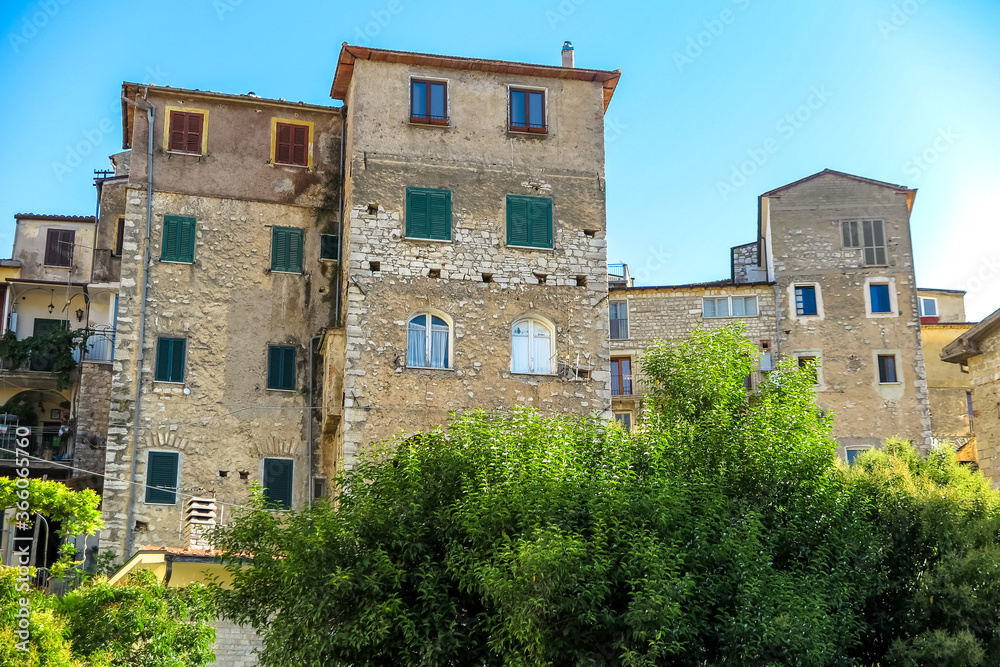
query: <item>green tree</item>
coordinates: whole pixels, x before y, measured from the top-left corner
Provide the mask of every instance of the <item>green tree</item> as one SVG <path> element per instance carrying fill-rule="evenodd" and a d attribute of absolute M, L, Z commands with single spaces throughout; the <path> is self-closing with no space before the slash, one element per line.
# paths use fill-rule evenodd
<path fill-rule="evenodd" d="M 180 588 L 166 588 L 149 571 L 138 571 L 129 575 L 124 582 L 113 586 L 103 577 L 96 578 L 60 599 L 26 586 L 19 580 L 17 568 L 0 567 L 0 666 L 19 667 L 202 667 L 214 660 L 214 607 L 206 586 L 195 584 Z M 21 598 L 28 600 L 30 612 L 25 620 L 30 637 L 26 652 L 16 646 L 24 638 L 17 636 Z"/>
<path fill-rule="evenodd" d="M 100 497 L 92 490 L 73 491 L 60 482 L 36 479 L 13 479 L 0 477 L 0 508 L 19 507 L 19 503 L 25 503 L 29 510 L 16 518 L 31 523 L 34 513 L 41 514 L 50 520 L 60 522 L 60 527 L 56 534 L 61 538 L 95 534 L 104 526 L 99 507 Z M 72 565 L 76 552 L 74 545 L 70 543 L 60 545 L 60 556 L 51 569 L 52 575 L 58 578 L 64 575 Z M 19 483 L 26 486 L 20 489 Z"/>

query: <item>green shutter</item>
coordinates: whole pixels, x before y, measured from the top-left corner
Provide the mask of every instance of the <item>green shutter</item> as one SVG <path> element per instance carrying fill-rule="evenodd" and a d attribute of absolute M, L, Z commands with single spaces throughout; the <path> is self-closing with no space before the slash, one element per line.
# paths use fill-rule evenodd
<path fill-rule="evenodd" d="M 441 240 L 451 240 L 451 192 L 447 190 L 420 188 L 406 188 L 406 237 L 411 238 L 417 238 Z"/>
<path fill-rule="evenodd" d="M 552 222 L 552 200 L 548 198 L 507 195 L 507 245 L 549 248 L 553 247 Z"/>
<path fill-rule="evenodd" d="M 268 350 L 267 385 L 268 389 L 291 390 L 296 389 L 296 370 L 295 366 L 296 350 L 293 346 L 285 346 L 271 345 Z"/>
<path fill-rule="evenodd" d="M 162 338 L 158 338 L 154 379 L 158 381 L 171 382 L 182 382 L 183 380 L 186 351 L 186 340 L 178 338 Z"/>
<path fill-rule="evenodd" d="M 429 238 L 428 201 L 427 190 L 416 188 L 407 188 L 406 195 L 406 236 L 412 238 Z"/>
<path fill-rule="evenodd" d="M 525 246 L 529 245 L 528 206 L 527 197 L 521 197 L 508 195 L 507 200 L 507 245 L 512 245 Z"/>
<path fill-rule="evenodd" d="M 163 233 L 161 248 L 161 260 L 167 261 L 191 263 L 193 262 L 196 219 L 176 216 L 164 216 Z"/>
<path fill-rule="evenodd" d="M 265 499 L 268 506 L 275 509 L 290 509 L 292 504 L 292 486 L 294 462 L 291 460 L 264 458 L 264 465 L 263 482 Z"/>
<path fill-rule="evenodd" d="M 429 190 L 428 195 L 428 235 L 430 239 L 451 240 L 451 192 L 447 190 Z"/>
<path fill-rule="evenodd" d="M 148 452 L 146 476 L 146 490 L 145 503 L 175 504 L 178 481 L 178 472 L 179 454 L 172 452 Z"/>
<path fill-rule="evenodd" d="M 279 272 L 301 273 L 303 261 L 303 230 L 299 228 L 279 227 L 275 226 L 272 232 L 272 261 L 271 270 Z"/>

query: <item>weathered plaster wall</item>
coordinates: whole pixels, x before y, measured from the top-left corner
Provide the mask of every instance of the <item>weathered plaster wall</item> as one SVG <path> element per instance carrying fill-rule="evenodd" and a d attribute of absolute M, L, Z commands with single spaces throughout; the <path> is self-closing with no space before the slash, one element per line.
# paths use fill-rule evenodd
<path fill-rule="evenodd" d="M 129 176 L 125 175 L 104 181 L 100 187 L 100 196 L 99 215 L 96 231 L 96 241 L 94 251 L 94 268 L 93 281 L 100 283 L 112 283 L 120 280 L 121 266 L 121 257 L 114 254 L 117 238 L 118 220 L 125 215 L 126 195 Z"/>
<path fill-rule="evenodd" d="M 837 415 L 834 434 L 843 445 L 874 445 L 889 436 L 900 435 L 920 446 L 930 445 L 931 427 L 920 333 L 906 196 L 900 191 L 834 175 L 824 175 L 784 190 L 779 197 L 765 197 L 774 271 L 779 287 L 782 327 L 781 353 L 794 355 L 797 351 L 821 351 L 825 386 L 818 396 L 819 404 Z M 862 267 L 861 250 L 842 248 L 841 219 L 874 218 L 885 220 L 888 266 Z M 895 309 L 887 315 L 870 315 L 866 303 L 869 280 L 891 280 Z M 814 284 L 821 304 L 818 316 L 800 317 L 795 315 L 794 285 Z M 896 352 L 901 380 L 897 385 L 880 384 L 875 354 Z"/>
<path fill-rule="evenodd" d="M 602 90 L 600 84 L 548 79 L 519 79 L 479 72 L 457 72 L 357 61 L 348 98 L 348 180 L 346 195 L 350 213 L 348 271 L 344 454 L 347 463 L 369 442 L 443 423 L 450 411 L 474 408 L 496 409 L 523 403 L 550 412 L 606 412 L 610 404 L 608 364 Z M 590 377 L 581 381 L 546 375 L 526 376 L 511 374 L 511 327 L 517 317 L 540 316 L 555 324 L 555 349 L 561 369 L 580 365 Z M 434 308 L 453 320 L 454 365 L 450 370 L 406 369 L 406 321 L 421 308 Z M 452 191 L 452 241 L 444 243 L 404 239 L 406 186 L 440 188 Z M 554 249 L 526 249 L 506 247 L 506 194 L 552 197 Z M 519 137 L 506 132 L 507 84 L 547 87 L 549 136 Z M 409 76 L 448 78 L 451 122 L 447 129 L 408 124 Z M 483 273 L 492 275 L 492 283 L 483 282 Z"/>
<path fill-rule="evenodd" d="M 972 378 L 973 394 L 973 406 L 976 411 L 974 423 L 980 468 L 996 489 L 1000 487 L 1000 332 L 994 331 L 992 335 L 979 344 L 980 354 L 969 359 L 968 366 Z"/>
<path fill-rule="evenodd" d="M 927 379 L 933 437 L 938 440 L 950 439 L 955 444 L 961 444 L 961 440 L 971 436 L 971 426 L 968 414 L 967 392 L 972 389 L 972 378 L 968 372 L 963 372 L 959 365 L 942 361 L 940 355 L 945 346 L 970 328 L 973 324 L 921 324 L 922 347 Z"/>
<path fill-rule="evenodd" d="M 12 258 L 21 262 L 20 278 L 27 280 L 39 280 L 59 282 L 88 282 L 91 276 L 92 258 L 91 250 L 94 244 L 95 223 L 91 222 L 36 220 L 22 218 L 17 221 L 12 254 Z M 44 263 L 48 232 L 49 229 L 71 230 L 75 231 L 72 267 L 47 266 Z"/>

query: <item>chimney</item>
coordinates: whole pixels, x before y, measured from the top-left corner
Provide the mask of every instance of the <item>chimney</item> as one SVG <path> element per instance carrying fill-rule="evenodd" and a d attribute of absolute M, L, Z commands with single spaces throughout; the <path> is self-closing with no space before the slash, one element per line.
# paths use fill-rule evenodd
<path fill-rule="evenodd" d="M 562 67 L 567 68 L 575 68 L 574 49 L 570 41 L 564 41 L 562 49 Z"/>

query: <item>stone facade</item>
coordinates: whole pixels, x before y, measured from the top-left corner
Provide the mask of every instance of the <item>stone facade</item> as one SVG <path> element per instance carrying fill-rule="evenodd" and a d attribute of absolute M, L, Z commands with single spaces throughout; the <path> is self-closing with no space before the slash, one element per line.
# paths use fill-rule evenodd
<path fill-rule="evenodd" d="M 876 446 L 886 437 L 901 435 L 923 448 L 931 445 L 931 425 L 909 230 L 909 218 L 914 190 L 828 170 L 762 195 L 758 241 L 733 248 L 731 280 L 695 285 L 653 288 L 613 287 L 611 300 L 627 300 L 630 340 L 612 341 L 612 374 L 618 357 L 627 358 L 635 374 L 637 357 L 655 338 L 679 339 L 699 325 L 711 327 L 735 318 L 704 317 L 703 304 L 707 298 L 756 296 L 757 316 L 743 319 L 767 366 L 779 356 L 820 360 L 816 388 L 818 405 L 836 415 L 834 435 L 841 444 L 840 455 L 849 458 L 848 450 Z M 862 247 L 845 247 L 842 224 L 847 221 L 879 220 L 886 237 L 880 247 L 884 253 L 865 262 Z M 872 285 L 884 286 L 890 307 L 873 306 Z M 815 305 L 797 302 L 803 291 L 815 297 Z M 615 411 L 628 409 L 623 397 L 616 396 Z M 891 374 L 879 365 L 892 363 Z"/>
<path fill-rule="evenodd" d="M 258 664 L 257 655 L 254 651 L 263 648 L 263 643 L 260 637 L 250 627 L 242 627 L 224 619 L 218 619 L 215 624 L 216 632 L 215 660 L 210 667 L 254 667 Z"/>
<path fill-rule="evenodd" d="M 970 375 L 972 389 L 972 425 L 978 457 L 979 467 L 995 488 L 1000 488 L 1000 309 L 946 345 L 940 356 L 944 361 L 959 365 Z"/>
<path fill-rule="evenodd" d="M 100 476 L 104 473 L 106 439 L 109 423 L 111 389 L 112 367 L 110 363 L 85 361 L 80 364 L 79 375 L 80 379 L 76 407 L 76 438 L 73 456 L 74 476 L 82 475 L 86 471 Z"/>
<path fill-rule="evenodd" d="M 347 135 L 345 200 L 350 214 L 345 257 L 347 314 L 343 453 L 347 465 L 368 443 L 440 425 L 452 413 L 474 408 L 501 409 L 524 404 L 551 413 L 605 413 L 610 406 L 608 365 L 603 116 L 610 93 L 599 77 L 617 80 L 617 74 L 443 58 L 423 58 L 345 46 L 334 87 L 345 101 Z M 552 248 L 513 247 L 506 238 L 506 198 L 510 194 L 552 199 Z M 442 241 L 406 238 L 406 187 L 430 188 L 450 191 L 452 211 L 450 239 Z M 407 362 L 407 324 L 419 313 L 431 313 L 447 322 L 451 344 L 448 368 L 411 368 Z M 512 326 L 527 317 L 552 328 L 552 367 L 530 374 L 512 373 Z M 514 85 L 545 92 L 548 125 L 544 134 L 524 134 L 508 131 L 508 90 Z M 445 81 L 448 89 L 448 124 L 440 126 L 411 123 L 408 109 L 411 79 Z"/>
<path fill-rule="evenodd" d="M 122 280 L 106 461 L 108 474 L 102 503 L 106 527 L 101 537 L 103 548 L 130 553 L 142 545 L 173 546 L 185 544 L 183 504 L 191 496 L 215 499 L 224 515 L 247 500 L 250 484 L 261 482 L 265 458 L 292 460 L 292 507 L 308 504 L 315 470 L 308 440 L 314 423 L 308 401 L 314 381 L 314 343 L 336 319 L 336 271 L 320 257 L 321 235 L 336 218 L 336 206 L 329 212 L 327 184 L 338 180 L 341 117 L 338 110 L 243 96 L 216 95 L 151 87 L 143 90 L 125 85 L 125 94 L 156 108 L 154 137 L 163 138 L 170 109 L 205 110 L 206 150 L 200 155 L 177 153 L 158 141 L 153 157 L 153 195 L 151 234 L 146 240 L 146 151 L 136 150 L 131 157 L 123 245 Z M 269 161 L 275 118 L 310 124 L 310 167 L 282 166 Z M 178 454 L 178 493 L 173 504 L 147 503 L 143 485 L 150 451 Z M 165 215 L 194 219 L 193 261 L 168 261 L 162 246 Z M 301 273 L 271 271 L 274 227 L 303 230 Z M 184 340 L 183 377 L 170 381 L 158 380 L 155 365 L 160 338 Z M 292 390 L 269 389 L 267 378 L 270 345 L 295 349 Z M 147 146 L 147 115 L 142 111 L 124 118 L 131 146 Z M 149 256 L 148 279 L 144 271 L 145 256 Z"/>

